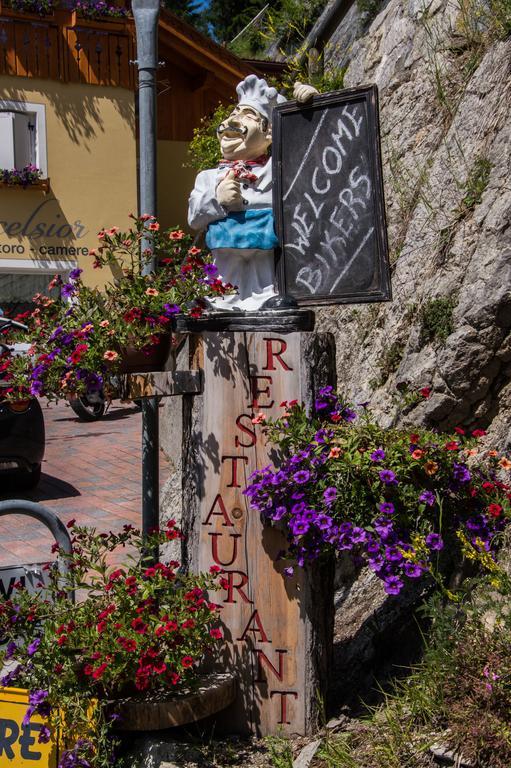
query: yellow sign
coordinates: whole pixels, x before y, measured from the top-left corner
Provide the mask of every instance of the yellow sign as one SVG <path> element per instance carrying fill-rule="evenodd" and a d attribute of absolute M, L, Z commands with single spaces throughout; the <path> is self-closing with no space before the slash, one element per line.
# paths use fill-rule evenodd
<path fill-rule="evenodd" d="M 34 715 L 27 726 L 22 724 L 29 702 L 28 691 L 21 689 L 0 687 L 0 768 L 56 768 L 57 762 L 57 754 L 56 745 L 51 739 L 49 743 L 43 744 L 38 742 L 38 737 L 44 722 L 41 718 Z"/>

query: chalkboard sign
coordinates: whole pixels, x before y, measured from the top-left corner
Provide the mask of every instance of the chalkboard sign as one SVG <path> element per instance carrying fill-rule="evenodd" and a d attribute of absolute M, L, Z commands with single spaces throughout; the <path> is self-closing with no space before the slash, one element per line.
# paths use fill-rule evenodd
<path fill-rule="evenodd" d="M 295 298 L 300 305 L 351 303 L 390 300 L 391 296 L 379 138 L 377 87 L 344 90 L 315 97 L 304 106 L 290 101 L 274 109 L 273 118 L 273 150 L 274 210 L 280 245 L 277 259 L 277 271 L 280 291 Z"/>

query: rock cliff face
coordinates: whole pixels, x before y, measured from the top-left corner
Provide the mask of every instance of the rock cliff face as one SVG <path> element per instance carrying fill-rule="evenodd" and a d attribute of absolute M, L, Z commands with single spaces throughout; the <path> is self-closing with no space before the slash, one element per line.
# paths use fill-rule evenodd
<path fill-rule="evenodd" d="M 482 4 L 475 0 L 447 1 L 390 0 L 366 29 L 353 9 L 336 31 L 325 54 L 326 67 L 347 66 L 345 85 L 349 87 L 373 82 L 378 84 L 388 228 L 392 267 L 393 299 L 391 303 L 325 309 L 318 312 L 319 329 L 335 333 L 340 388 L 355 402 L 369 401 L 386 425 L 401 420 L 445 428 L 461 425 L 489 428 L 489 440 L 498 441 L 500 447 L 511 447 L 510 413 L 511 387 L 508 381 L 511 370 L 511 143 L 511 41 L 498 14 L 504 13 L 505 3 Z M 426 385 L 432 389 L 430 398 L 410 404 L 402 411 L 403 393 Z M 353 24 L 358 24 L 360 35 L 353 42 Z"/>

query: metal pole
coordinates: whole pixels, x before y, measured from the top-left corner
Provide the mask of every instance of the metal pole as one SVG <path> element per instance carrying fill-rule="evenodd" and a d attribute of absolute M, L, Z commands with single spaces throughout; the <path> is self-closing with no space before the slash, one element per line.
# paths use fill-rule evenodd
<path fill-rule="evenodd" d="M 139 131 L 139 214 L 157 215 L 156 197 L 156 72 L 158 64 L 157 50 L 158 34 L 159 0 L 133 0 L 132 7 L 136 30 L 137 44 Z M 142 398 L 142 532 L 144 537 L 159 525 L 159 434 L 158 397 Z M 142 274 L 148 274 L 156 269 L 155 256 L 148 259 L 145 252 L 150 246 L 150 239 L 142 238 Z"/>

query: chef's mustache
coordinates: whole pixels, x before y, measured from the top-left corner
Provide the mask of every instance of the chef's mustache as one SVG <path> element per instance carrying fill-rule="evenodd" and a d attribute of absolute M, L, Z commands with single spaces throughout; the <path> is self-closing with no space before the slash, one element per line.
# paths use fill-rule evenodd
<path fill-rule="evenodd" d="M 240 127 L 231 123 L 221 123 L 218 127 L 216 131 L 218 136 L 220 136 L 226 132 L 233 133 L 237 133 L 244 137 L 249 132 L 246 126 Z"/>

